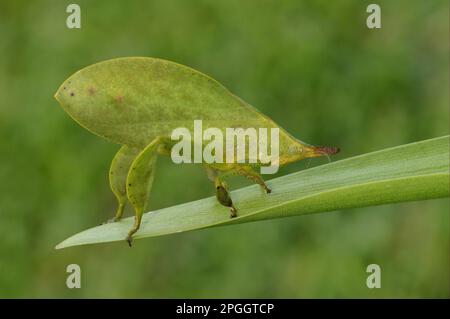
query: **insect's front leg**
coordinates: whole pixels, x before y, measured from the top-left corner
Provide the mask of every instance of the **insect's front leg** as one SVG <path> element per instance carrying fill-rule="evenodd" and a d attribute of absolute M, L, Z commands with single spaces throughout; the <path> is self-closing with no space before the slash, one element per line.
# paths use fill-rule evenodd
<path fill-rule="evenodd" d="M 139 153 L 139 150 L 125 146 L 122 146 L 116 154 L 113 159 L 110 167 L 109 174 L 109 178 L 110 186 L 112 191 L 115 195 L 117 199 L 118 203 L 118 208 L 114 218 L 109 221 L 114 222 L 120 220 L 123 214 L 124 208 L 127 200 L 126 183 L 127 176 L 130 168 L 133 161 Z"/>
<path fill-rule="evenodd" d="M 260 174 L 254 170 L 253 169 L 252 167 L 248 166 L 242 166 L 235 170 L 237 174 L 245 177 L 260 185 L 265 191 L 267 194 L 271 193 L 271 190 L 267 185 Z"/>
<path fill-rule="evenodd" d="M 146 209 L 152 186 L 158 152 L 158 148 L 162 142 L 161 138 L 156 138 L 141 152 L 140 152 L 131 165 L 127 178 L 126 185 L 126 189 L 128 198 L 135 210 L 135 222 L 126 239 L 129 245 L 131 246 L 133 234 L 137 232 L 140 226 L 143 213 Z"/>

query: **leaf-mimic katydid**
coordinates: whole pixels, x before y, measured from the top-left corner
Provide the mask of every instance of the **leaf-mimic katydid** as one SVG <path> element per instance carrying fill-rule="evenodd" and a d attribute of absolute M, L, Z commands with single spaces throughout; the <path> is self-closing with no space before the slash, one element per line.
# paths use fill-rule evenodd
<path fill-rule="evenodd" d="M 118 201 L 118 210 L 113 220 L 118 221 L 122 216 L 127 199 L 135 209 L 135 222 L 126 239 L 131 246 L 132 235 L 138 231 L 142 216 L 147 207 L 154 175 L 156 160 L 158 155 L 170 155 L 175 142 L 171 138 L 171 131 L 181 126 L 191 129 L 195 120 L 202 120 L 204 127 L 214 127 L 223 130 L 227 128 L 254 128 L 279 129 L 279 154 L 278 165 L 281 166 L 304 159 L 338 153 L 338 147 L 315 147 L 302 142 L 292 136 L 266 116 L 233 94 L 215 80 L 191 68 L 172 62 L 160 59 L 140 57 L 131 57 L 109 60 L 89 66 L 73 74 L 60 86 L 55 96 L 65 111 L 79 124 L 96 135 L 122 145 L 112 161 L 109 174 L 110 186 Z M 221 204 L 230 208 L 232 217 L 236 216 L 237 212 L 223 179 L 226 175 L 237 174 L 246 177 L 260 185 L 268 193 L 272 192 L 257 171 L 263 163 L 222 162 L 218 163 L 204 164 L 209 177 L 214 183 L 217 199 Z"/>

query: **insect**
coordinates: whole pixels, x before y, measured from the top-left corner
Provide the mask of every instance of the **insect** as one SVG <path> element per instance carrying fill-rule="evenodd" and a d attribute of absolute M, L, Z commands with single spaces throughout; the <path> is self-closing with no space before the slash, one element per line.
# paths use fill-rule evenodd
<path fill-rule="evenodd" d="M 254 108 L 234 95 L 218 82 L 207 76 L 189 67 L 165 60 L 145 57 L 129 57 L 109 60 L 89 66 L 77 72 L 64 81 L 54 96 L 65 111 L 79 124 L 94 134 L 121 145 L 111 164 L 109 175 L 110 186 L 118 201 L 118 209 L 112 221 L 121 220 L 126 202 L 129 201 L 135 210 L 135 221 L 126 239 L 131 247 L 132 237 L 139 229 L 142 216 L 147 208 L 155 170 L 156 159 L 160 155 L 170 155 L 175 142 L 171 138 L 171 132 L 182 125 L 191 129 L 195 120 L 203 120 L 203 127 L 232 128 L 279 128 L 279 165 L 281 166 L 304 159 L 337 153 L 340 149 L 333 147 L 315 147 L 299 141 Z M 232 174 L 241 175 L 259 184 L 267 194 L 271 191 L 257 170 L 263 163 L 218 163 L 204 164 L 209 178 L 214 184 L 218 202 L 231 210 L 231 217 L 237 216 L 237 212 L 223 178 Z"/>

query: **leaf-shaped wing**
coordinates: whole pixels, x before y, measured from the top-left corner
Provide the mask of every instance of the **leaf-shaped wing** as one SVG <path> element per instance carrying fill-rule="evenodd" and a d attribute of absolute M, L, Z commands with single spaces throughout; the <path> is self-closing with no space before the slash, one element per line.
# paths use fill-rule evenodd
<path fill-rule="evenodd" d="M 211 78 L 191 68 L 165 60 L 141 57 L 130 57 L 110 60 L 89 66 L 75 73 L 62 84 L 55 96 L 65 110 L 80 124 L 91 132 L 117 143 L 135 147 L 142 148 L 157 136 L 169 136 L 174 128 L 184 127 L 193 130 L 193 120 L 203 120 L 203 129 L 210 127 L 224 128 L 229 127 L 276 127 L 272 121 L 235 96 L 219 83 Z"/>

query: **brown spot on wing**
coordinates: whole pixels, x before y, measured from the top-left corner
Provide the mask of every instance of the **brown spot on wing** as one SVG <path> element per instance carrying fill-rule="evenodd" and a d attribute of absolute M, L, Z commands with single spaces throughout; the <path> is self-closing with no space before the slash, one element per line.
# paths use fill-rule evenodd
<path fill-rule="evenodd" d="M 94 95 L 96 91 L 96 90 L 93 86 L 89 86 L 88 89 L 89 96 L 90 95 Z"/>
<path fill-rule="evenodd" d="M 124 99 L 125 98 L 121 95 L 116 96 L 114 97 L 114 101 L 118 104 L 122 104 Z"/>

